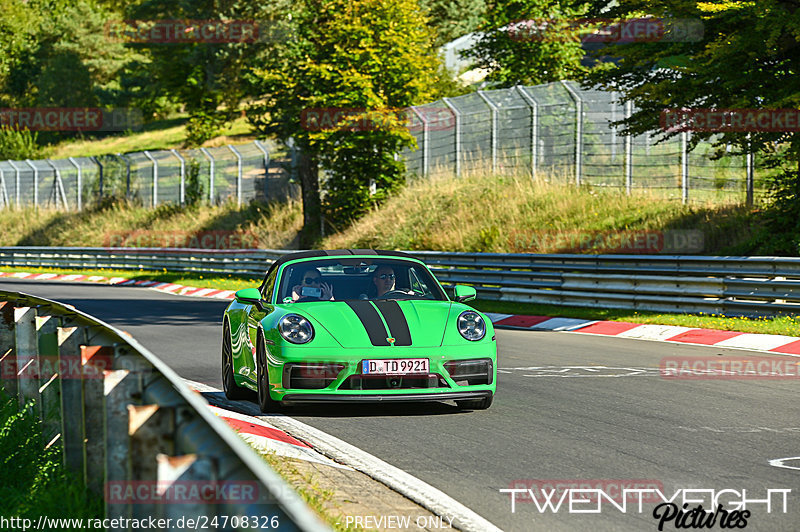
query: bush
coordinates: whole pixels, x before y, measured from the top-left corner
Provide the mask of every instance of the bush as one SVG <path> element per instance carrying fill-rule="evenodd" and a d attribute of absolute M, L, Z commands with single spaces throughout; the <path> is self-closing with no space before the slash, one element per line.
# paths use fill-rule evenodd
<path fill-rule="evenodd" d="M 38 138 L 38 134 L 32 132 L 27 129 L 20 129 L 7 126 L 0 126 L 0 160 L 19 160 L 39 158 L 41 150 L 37 142 Z"/>

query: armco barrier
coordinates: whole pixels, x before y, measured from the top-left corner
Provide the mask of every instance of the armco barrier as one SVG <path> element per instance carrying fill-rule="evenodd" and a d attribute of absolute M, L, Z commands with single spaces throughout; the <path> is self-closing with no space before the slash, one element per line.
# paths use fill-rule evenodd
<path fill-rule="evenodd" d="M 170 368 L 127 334 L 67 305 L 25 294 L 0 290 L 0 365 L 3 389 L 18 399 L 21 407 L 34 410 L 43 422 L 43 441 L 62 446 L 65 463 L 94 491 L 105 496 L 105 517 L 132 519 L 172 519 L 170 529 L 184 529 L 189 518 L 213 530 L 251 529 L 254 522 L 281 530 L 329 531 L 283 480 L 221 420 L 211 413 L 205 401 L 187 386 Z M 128 530 L 128 525 L 113 530 Z"/>
<path fill-rule="evenodd" d="M 443 285 L 468 284 L 475 286 L 481 298 L 509 301 L 676 312 L 699 312 L 734 315 L 800 313 L 800 258 L 633 255 L 510 254 L 415 251 L 410 253 L 425 261 Z M 279 250 L 204 250 L 173 248 L 86 248 L 0 247 L 0 265 L 8 267 L 45 267 L 86 269 L 161 270 L 239 275 L 260 278 L 271 262 L 289 251 Z"/>

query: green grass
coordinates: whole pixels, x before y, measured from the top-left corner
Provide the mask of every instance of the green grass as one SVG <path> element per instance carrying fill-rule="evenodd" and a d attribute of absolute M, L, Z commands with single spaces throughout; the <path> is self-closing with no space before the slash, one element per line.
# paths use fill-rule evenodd
<path fill-rule="evenodd" d="M 42 437 L 40 423 L 36 416 L 25 410 L 20 411 L 18 403 L 0 389 L 0 480 L 0 515 L 7 517 L 22 517 L 36 521 L 40 516 L 96 519 L 103 517 L 103 497 L 88 492 L 83 486 L 83 482 L 63 466 L 61 447 L 57 443 L 46 450 Z"/>
<path fill-rule="evenodd" d="M 144 125 L 140 131 L 117 135 L 94 138 L 70 139 L 49 147 L 46 151 L 46 157 L 53 158 L 84 157 L 120 153 L 138 152 L 146 150 L 163 150 L 183 147 L 186 139 L 186 127 L 188 116 L 180 115 L 173 118 L 151 122 Z M 218 136 L 203 144 L 204 147 L 213 147 L 228 144 L 244 143 L 253 140 L 255 137 L 246 119 L 238 118 L 226 126 Z"/>
<path fill-rule="evenodd" d="M 670 325 L 699 328 L 725 330 L 751 333 L 774 334 L 792 336 L 800 336 L 800 317 L 794 316 L 762 317 L 755 318 L 743 317 L 731 317 L 715 315 L 679 314 L 590 307 L 571 307 L 554 305 L 484 300 L 477 300 L 473 306 L 479 310 L 486 312 L 576 318 L 582 319 L 615 321 L 646 324 Z"/>

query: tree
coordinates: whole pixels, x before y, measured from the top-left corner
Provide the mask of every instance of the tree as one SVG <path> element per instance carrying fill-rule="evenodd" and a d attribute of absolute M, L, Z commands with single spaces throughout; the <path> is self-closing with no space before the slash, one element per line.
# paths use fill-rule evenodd
<path fill-rule="evenodd" d="M 657 4 L 646 0 L 631 0 L 616 6 L 604 16 L 623 18 L 646 15 L 664 19 L 667 30 L 663 39 L 651 42 L 621 43 L 609 47 L 605 52 L 620 58 L 615 68 L 594 73 L 587 79 L 587 85 L 600 85 L 623 93 L 623 100 L 633 102 L 639 110 L 623 123 L 628 133 L 661 130 L 660 118 L 665 110 L 690 109 L 798 109 L 800 105 L 800 87 L 796 82 L 800 65 L 800 5 L 793 1 L 761 0 L 757 2 L 729 1 L 703 3 L 684 0 L 665 0 Z M 692 144 L 715 137 L 717 146 L 732 145 L 740 153 L 759 153 L 792 169 L 779 174 L 773 207 L 767 216 L 767 236 L 762 244 L 776 252 L 797 254 L 800 231 L 800 135 L 788 128 L 784 131 L 692 131 Z M 702 21 L 703 35 L 687 36 L 677 33 L 685 20 Z M 662 137 L 667 138 L 678 133 L 662 130 Z"/>
<path fill-rule="evenodd" d="M 555 2 L 551 0 L 495 0 L 487 3 L 486 19 L 479 29 L 482 34 L 475 46 L 464 55 L 475 60 L 474 66 L 489 71 L 486 80 L 502 87 L 507 87 L 519 84 L 532 85 L 567 79 L 582 79 L 587 69 L 580 64 L 584 54 L 578 33 L 570 29 L 574 21 L 580 19 L 586 11 L 586 5 L 581 2 Z"/>
<path fill-rule="evenodd" d="M 303 0 L 292 6 L 291 17 L 283 20 L 291 36 L 280 49 L 266 49 L 260 61 L 263 66 L 253 70 L 254 93 L 260 103 L 248 109 L 248 117 L 260 131 L 284 139 L 293 138 L 300 151 L 299 172 L 304 206 L 304 229 L 301 238 L 304 247 L 313 244 L 320 230 L 319 165 L 323 164 L 328 170 L 326 208 L 334 224 L 345 224 L 369 208 L 369 190 L 371 178 L 380 198 L 396 187 L 403 174 L 402 162 L 394 160 L 394 154 L 403 146 L 412 145 L 413 139 L 404 126 L 399 128 L 396 110 L 434 98 L 433 92 L 439 65 L 423 12 L 415 0 Z M 312 123 L 310 116 L 320 121 Z"/>
<path fill-rule="evenodd" d="M 427 11 L 431 26 L 435 32 L 434 46 L 438 48 L 447 43 L 457 38 L 477 30 L 484 18 L 486 10 L 486 0 L 420 0 L 421 7 Z"/>

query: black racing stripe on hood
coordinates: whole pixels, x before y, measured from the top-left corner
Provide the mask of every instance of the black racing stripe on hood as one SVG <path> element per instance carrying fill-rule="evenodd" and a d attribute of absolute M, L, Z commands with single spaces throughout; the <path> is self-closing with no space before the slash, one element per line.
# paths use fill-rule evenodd
<path fill-rule="evenodd" d="M 390 334 L 395 339 L 394 346 L 410 346 L 412 342 L 408 323 L 399 305 L 396 301 L 388 300 L 373 301 L 383 316 L 389 328 Z"/>
<path fill-rule="evenodd" d="M 390 345 L 386 338 L 386 329 L 377 310 L 371 305 L 369 301 L 356 300 L 344 301 L 350 307 L 360 320 L 368 335 L 373 346 L 386 346 Z"/>

